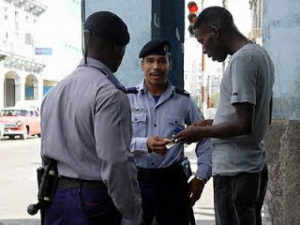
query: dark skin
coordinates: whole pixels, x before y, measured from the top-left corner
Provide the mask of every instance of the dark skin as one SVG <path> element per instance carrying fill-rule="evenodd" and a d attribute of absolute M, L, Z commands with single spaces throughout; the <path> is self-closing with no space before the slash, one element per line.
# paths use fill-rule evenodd
<path fill-rule="evenodd" d="M 189 144 L 200 140 L 205 137 L 223 138 L 227 138 L 247 134 L 251 132 L 252 118 L 254 108 L 253 104 L 246 103 L 242 104 L 236 104 L 234 105 L 236 112 L 236 119 L 215 125 L 212 125 L 212 120 L 208 121 L 201 121 L 197 122 L 190 126 L 189 126 L 183 131 L 176 135 L 179 141 L 183 141 Z"/>
<path fill-rule="evenodd" d="M 188 127 L 183 131 L 177 134 L 176 137 L 180 141 L 187 143 L 198 141 L 205 137 L 226 138 L 238 136 L 250 133 L 251 131 L 254 109 L 254 105 L 244 101 L 243 103 L 233 104 L 236 114 L 235 119 L 221 123 L 222 124 L 212 125 L 212 120 L 208 121 L 200 121 Z M 206 54 L 214 60 L 221 62 L 225 60 L 228 54 L 231 55 L 244 46 L 252 42 L 239 32 L 235 26 L 228 30 L 221 29 L 218 25 L 206 26 L 203 25 L 195 29 L 195 36 L 199 43 L 203 44 L 203 53 Z"/>
<path fill-rule="evenodd" d="M 113 73 L 117 71 L 122 61 L 125 51 L 126 46 L 118 45 L 115 44 L 107 40 L 93 36 L 90 39 L 88 49 L 88 57 L 96 59 L 100 61 L 110 69 Z"/>
<path fill-rule="evenodd" d="M 216 125 L 212 125 L 213 121 L 209 120 L 199 121 L 189 126 L 183 131 L 177 134 L 175 138 L 179 141 L 182 141 L 189 144 L 190 143 L 198 141 L 205 137 L 224 138 L 232 137 L 242 135 L 251 132 L 252 121 L 254 109 L 254 105 L 246 102 L 244 103 L 234 104 L 236 115 L 235 119 Z M 203 53 L 208 55 L 208 57 L 212 57 L 212 60 L 222 62 L 225 60 L 228 54 L 232 55 L 234 53 L 245 45 L 252 42 L 239 32 L 235 26 L 229 30 L 225 31 L 215 24 L 211 26 L 203 26 L 195 29 L 195 36 L 200 44 L 201 43 L 203 47 Z M 191 204 L 193 205 L 200 197 L 204 186 L 203 182 L 196 182 L 195 178 L 190 183 L 194 191 L 193 193 L 191 189 Z"/>
<path fill-rule="evenodd" d="M 149 55 L 144 57 L 141 64 L 142 69 L 145 74 L 145 84 L 149 93 L 155 96 L 159 96 L 163 93 L 166 88 L 167 82 L 167 76 L 169 72 L 169 60 L 168 56 L 164 55 Z M 162 156 L 166 154 L 168 150 L 165 145 L 169 142 L 169 140 L 159 136 L 152 136 L 147 139 L 147 146 L 149 152 L 153 152 Z M 194 205 L 196 201 L 200 198 L 202 191 L 204 187 L 204 183 L 196 177 L 191 180 L 189 184 L 190 194 L 190 199 L 191 205 Z"/>

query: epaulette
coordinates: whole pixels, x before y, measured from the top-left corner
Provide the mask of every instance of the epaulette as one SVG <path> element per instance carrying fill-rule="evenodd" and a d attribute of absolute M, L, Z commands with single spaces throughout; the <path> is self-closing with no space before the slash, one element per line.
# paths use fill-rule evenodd
<path fill-rule="evenodd" d="M 181 95 L 183 95 L 189 97 L 190 95 L 187 91 L 181 88 L 177 87 L 175 87 L 175 92 Z"/>
<path fill-rule="evenodd" d="M 133 94 L 137 94 L 138 93 L 138 89 L 135 87 L 130 87 L 126 89 L 126 93 L 129 94 L 129 93 Z"/>
<path fill-rule="evenodd" d="M 126 88 L 120 83 L 114 75 L 109 75 L 107 76 L 106 74 L 106 78 L 111 81 L 111 82 L 116 88 L 120 90 L 126 94 L 127 92 Z"/>

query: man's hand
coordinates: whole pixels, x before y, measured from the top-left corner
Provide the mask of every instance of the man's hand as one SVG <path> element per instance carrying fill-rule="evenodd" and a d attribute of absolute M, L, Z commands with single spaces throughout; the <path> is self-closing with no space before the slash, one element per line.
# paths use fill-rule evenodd
<path fill-rule="evenodd" d="M 186 143 L 189 144 L 193 142 L 197 142 L 198 141 L 204 137 L 203 134 L 201 127 L 191 125 L 193 126 L 189 126 L 184 130 L 175 135 L 176 142 L 177 141 L 181 141 Z"/>
<path fill-rule="evenodd" d="M 200 180 L 198 178 L 194 177 L 189 183 L 190 195 L 190 200 L 191 206 L 194 206 L 195 202 L 200 198 L 204 187 L 204 183 Z"/>
<path fill-rule="evenodd" d="M 149 152 L 154 152 L 160 155 L 164 155 L 166 154 L 168 149 L 167 150 L 165 143 L 166 145 L 166 140 L 162 137 L 156 136 L 152 136 L 154 137 L 150 137 L 147 139 L 147 143 L 146 143 L 149 150 Z"/>

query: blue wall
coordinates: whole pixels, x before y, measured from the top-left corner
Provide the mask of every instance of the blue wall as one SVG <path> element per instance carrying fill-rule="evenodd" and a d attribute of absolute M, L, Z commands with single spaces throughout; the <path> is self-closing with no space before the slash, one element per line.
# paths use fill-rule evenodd
<path fill-rule="evenodd" d="M 171 42 L 171 58 L 172 64 L 170 73 L 169 78 L 173 85 L 178 86 L 182 88 L 184 87 L 183 66 L 183 62 L 184 54 L 183 56 L 184 33 L 184 1 L 164 0 L 152 0 L 152 38 L 155 39 L 155 38 L 166 39 Z M 158 18 L 155 22 L 154 18 Z M 154 15 L 158 15 L 157 17 Z"/>
<path fill-rule="evenodd" d="M 271 1 L 264 1 L 263 12 L 264 12 L 263 19 L 263 46 L 267 49 L 270 54 L 275 66 L 274 106 L 273 115 L 274 119 L 300 120 L 300 46 L 299 42 L 300 38 L 300 0 L 294 0 L 285 1 L 279 0 L 273 0 Z"/>
<path fill-rule="evenodd" d="M 138 58 L 139 52 L 142 46 L 151 39 L 151 0 L 85 0 L 85 13 L 87 18 L 91 14 L 96 11 L 110 11 L 115 13 L 123 19 L 126 24 L 127 24 L 131 39 L 126 49 L 126 52 L 122 63 L 116 75 L 120 81 L 122 83 L 126 86 L 132 86 L 140 83 L 143 77 L 143 74 L 140 68 L 140 59 Z"/>
<path fill-rule="evenodd" d="M 143 45 L 152 39 L 162 38 L 163 39 L 168 39 L 171 43 L 172 61 L 173 63 L 172 70 L 169 77 L 173 84 L 182 87 L 184 86 L 183 79 L 183 48 L 182 48 L 184 40 L 184 1 L 164 0 L 98 0 L 85 0 L 85 18 L 96 11 L 105 10 L 111 11 L 117 14 L 124 20 L 128 27 L 131 38 L 129 45 L 127 46 L 125 56 L 121 65 L 116 75 L 121 82 L 126 86 L 132 86 L 140 83 L 144 76 L 140 68 L 140 59 L 138 58 L 139 52 Z"/>

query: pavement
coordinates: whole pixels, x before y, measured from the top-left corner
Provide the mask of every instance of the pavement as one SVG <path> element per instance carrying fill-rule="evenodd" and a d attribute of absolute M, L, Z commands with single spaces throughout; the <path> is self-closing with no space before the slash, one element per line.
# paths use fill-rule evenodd
<path fill-rule="evenodd" d="M 213 188 L 212 179 L 210 179 L 205 186 L 202 194 L 200 199 L 198 200 L 193 208 L 196 222 L 197 225 L 215 225 L 214 207 L 213 200 Z M 195 155 L 195 144 L 190 144 L 192 145 L 187 145 L 185 148 L 185 153 L 188 157 L 190 161 L 192 169 L 192 172 L 195 173 L 197 166 L 197 161 Z"/>
<path fill-rule="evenodd" d="M 37 202 L 36 168 L 40 167 L 40 138 L 30 136 L 28 140 L 11 140 L 5 139 L 0 141 L 0 185 L 1 189 L 0 194 L 0 225 L 40 225 L 39 215 L 32 216 L 28 215 L 26 211 L 28 204 Z M 197 225 L 214 225 L 213 191 L 212 186 L 212 181 L 210 180 L 205 186 L 205 187 L 200 200 L 194 206 L 194 212 Z M 192 170 L 195 171 L 196 167 L 196 160 L 194 150 L 194 145 L 187 146 L 185 151 L 191 162 Z"/>

